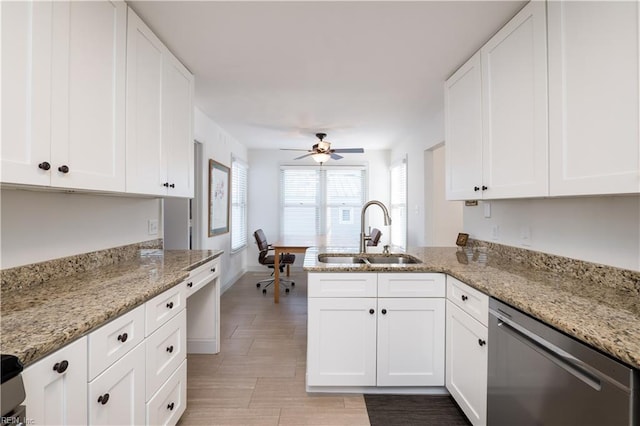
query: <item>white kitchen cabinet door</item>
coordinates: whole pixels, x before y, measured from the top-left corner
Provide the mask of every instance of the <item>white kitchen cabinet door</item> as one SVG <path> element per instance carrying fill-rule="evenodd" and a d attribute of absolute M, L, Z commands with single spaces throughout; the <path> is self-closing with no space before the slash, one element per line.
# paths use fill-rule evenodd
<path fill-rule="evenodd" d="M 530 197 L 547 196 L 548 192 L 547 59 L 545 1 L 531 1 L 526 6 L 481 48 L 483 113 L 483 152 L 482 156 L 483 172 L 483 199 Z"/>
<path fill-rule="evenodd" d="M 488 333 L 488 329 L 451 302 L 447 300 L 446 310 L 446 387 L 474 426 L 485 425 L 487 413 Z"/>
<path fill-rule="evenodd" d="M 2 103 L 1 112 L 1 182 L 12 183 L 49 186 L 52 170 L 46 168 L 51 166 L 50 143 L 51 106 L 50 101 L 51 90 L 52 18 L 52 2 L 1 2 L 1 53 L 2 57 L 1 88 Z"/>
<path fill-rule="evenodd" d="M 444 351 L 445 331 L 445 300 L 441 298 L 378 298 L 378 321 L 377 386 L 444 386 L 445 355 Z"/>
<path fill-rule="evenodd" d="M 183 360 L 181 364 L 172 375 L 147 404 L 146 409 L 147 425 L 156 425 L 171 426 L 176 424 L 186 409 L 187 401 L 187 361 Z"/>
<path fill-rule="evenodd" d="M 106 370 L 88 385 L 89 425 L 140 425 L 145 423 L 145 344 L 139 344 L 138 346 Z"/>
<path fill-rule="evenodd" d="M 454 74 L 445 83 L 445 128 L 446 196 L 448 200 L 465 200 L 482 198 L 482 89 L 481 60 L 480 51 L 472 57 Z"/>
<path fill-rule="evenodd" d="M 162 113 L 163 59 L 166 48 L 142 20 L 129 7 L 128 14 L 127 52 L 126 139 L 126 192 L 163 196 L 168 192 L 163 185 L 167 180 L 166 158 L 163 158 L 162 139 Z"/>
<path fill-rule="evenodd" d="M 636 193 L 640 191 L 640 117 L 639 62 L 640 42 L 639 5 L 638 1 L 602 2 L 548 2 L 550 129 L 550 195 L 578 195 Z"/>
<path fill-rule="evenodd" d="M 26 393 L 25 405 L 28 409 L 28 418 L 33 420 L 33 424 L 44 425 L 87 425 L 87 418 L 87 338 L 83 337 L 27 367 L 22 374 Z"/>
<path fill-rule="evenodd" d="M 376 386 L 376 298 L 308 298 L 307 386 Z"/>
<path fill-rule="evenodd" d="M 193 76 L 168 50 L 165 55 L 163 76 L 162 131 L 164 155 L 164 161 L 167 165 L 167 180 L 164 184 L 168 187 L 167 195 L 171 196 L 192 198 L 194 194 L 194 161 L 193 124 L 193 91 L 194 81 Z"/>
<path fill-rule="evenodd" d="M 58 187 L 112 191 L 125 191 L 125 88 L 126 66 L 126 4 L 121 1 L 101 1 L 75 2 L 53 2 L 53 22 L 52 37 L 54 41 L 52 58 L 51 153 L 51 185 Z"/>

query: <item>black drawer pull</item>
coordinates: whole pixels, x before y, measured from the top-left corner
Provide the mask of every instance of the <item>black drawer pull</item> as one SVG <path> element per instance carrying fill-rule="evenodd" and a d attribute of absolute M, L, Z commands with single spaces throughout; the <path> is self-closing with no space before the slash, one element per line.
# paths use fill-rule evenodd
<path fill-rule="evenodd" d="M 483 191 L 488 189 L 488 187 L 483 185 L 482 188 Z"/>
<path fill-rule="evenodd" d="M 53 366 L 53 370 L 59 373 L 60 374 L 64 373 L 67 369 L 69 365 L 68 361 L 66 360 L 60 361 L 62 362 L 57 363 Z"/>
<path fill-rule="evenodd" d="M 174 305 L 173 302 L 170 302 L 166 304 L 166 306 L 168 309 L 172 309 Z"/>
<path fill-rule="evenodd" d="M 69 172 L 69 167 L 67 165 L 63 165 L 59 167 L 58 166 L 58 171 L 65 174 Z"/>
<path fill-rule="evenodd" d="M 166 350 L 167 352 L 172 353 L 174 349 L 174 346 L 172 345 L 166 348 Z"/>
<path fill-rule="evenodd" d="M 214 272 L 215 274 L 216 270 L 216 267 L 212 267 L 214 268 L 211 268 L 211 272 Z"/>
<path fill-rule="evenodd" d="M 481 189 L 477 186 L 473 186 L 475 187 L 473 188 L 475 192 L 479 191 Z"/>
<path fill-rule="evenodd" d="M 167 405 L 167 409 L 170 410 L 170 411 L 174 409 L 174 404 L 172 401 L 171 403 Z"/>
<path fill-rule="evenodd" d="M 478 339 L 478 342 L 479 346 L 482 346 L 486 345 L 486 341 L 482 339 Z"/>
<path fill-rule="evenodd" d="M 387 310 L 386 309 L 382 309 L 381 312 L 384 316 L 387 312 Z"/>
<path fill-rule="evenodd" d="M 105 393 L 104 395 L 99 396 L 97 402 L 102 404 L 103 405 L 107 404 L 108 401 L 110 396 L 109 397 L 109 393 Z"/>
<path fill-rule="evenodd" d="M 171 188 L 175 188 L 175 183 L 174 185 L 173 183 L 168 186 Z"/>
<path fill-rule="evenodd" d="M 38 164 L 38 168 L 39 168 L 43 170 L 47 171 L 51 168 L 50 163 L 46 162 L 43 162 Z"/>
<path fill-rule="evenodd" d="M 189 288 L 193 287 L 193 282 L 188 282 L 187 285 L 188 289 Z"/>
<path fill-rule="evenodd" d="M 122 333 L 124 334 L 118 335 L 117 340 L 123 343 L 128 339 L 128 334 L 126 333 Z"/>
<path fill-rule="evenodd" d="M 468 296 L 464 295 L 461 296 L 462 301 L 464 301 L 468 300 Z"/>
<path fill-rule="evenodd" d="M 374 312 L 374 309 L 370 309 L 369 312 L 370 314 L 374 314 L 375 310 Z"/>
<path fill-rule="evenodd" d="M 168 182 L 164 182 L 166 183 L 163 183 L 164 188 L 165 187 L 169 187 L 169 183 Z"/>

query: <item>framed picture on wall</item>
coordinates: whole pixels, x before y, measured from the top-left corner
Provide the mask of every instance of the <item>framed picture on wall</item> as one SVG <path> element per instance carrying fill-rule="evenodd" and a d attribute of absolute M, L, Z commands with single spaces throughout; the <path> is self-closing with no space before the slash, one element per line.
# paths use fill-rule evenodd
<path fill-rule="evenodd" d="M 209 163 L 209 212 L 208 233 L 209 237 L 215 236 L 229 232 L 230 190 L 230 168 L 210 158 Z"/>

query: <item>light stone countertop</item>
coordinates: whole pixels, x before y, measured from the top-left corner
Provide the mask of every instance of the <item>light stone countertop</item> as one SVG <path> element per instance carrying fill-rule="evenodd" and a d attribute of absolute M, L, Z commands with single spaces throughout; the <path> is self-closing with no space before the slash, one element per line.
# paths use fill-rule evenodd
<path fill-rule="evenodd" d="M 598 269 L 609 268 L 593 264 L 574 275 L 566 272 L 567 264 L 550 264 L 546 270 L 518 263 L 490 252 L 486 264 L 467 258 L 465 253 L 455 248 L 410 248 L 406 253 L 416 257 L 424 263 L 416 264 L 392 265 L 376 264 L 326 264 L 317 261 L 318 253 L 356 253 L 358 249 L 314 248 L 307 249 L 303 269 L 308 272 L 438 272 L 450 275 L 490 296 L 500 300 L 618 359 L 635 368 L 640 370 L 640 289 L 639 272 L 612 269 L 606 274 L 598 274 Z"/>
<path fill-rule="evenodd" d="M 138 257 L 111 265 L 26 287 L 3 291 L 0 309 L 0 352 L 17 356 L 25 366 L 30 364 L 123 314 L 142 304 L 153 297 L 178 284 L 189 276 L 189 271 L 221 255 L 221 250 L 171 250 L 147 249 L 139 251 Z"/>

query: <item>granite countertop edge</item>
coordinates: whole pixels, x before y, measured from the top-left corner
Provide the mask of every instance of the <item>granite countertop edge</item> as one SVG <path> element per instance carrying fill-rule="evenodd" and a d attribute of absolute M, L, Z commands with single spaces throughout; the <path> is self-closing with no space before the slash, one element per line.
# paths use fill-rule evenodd
<path fill-rule="evenodd" d="M 638 295 L 627 290 L 605 287 L 583 280 L 568 277 L 557 271 L 540 271 L 519 267 L 508 262 L 481 264 L 477 262 L 460 263 L 456 255 L 461 252 L 455 248 L 422 248 L 410 249 L 405 253 L 420 259 L 423 263 L 411 264 L 325 264 L 317 261 L 318 253 L 356 253 L 351 249 L 312 247 L 307 250 L 303 269 L 307 272 L 406 272 L 445 273 L 492 297 L 498 299 L 636 369 L 640 369 L 640 309 L 637 305 Z"/>
<path fill-rule="evenodd" d="M 15 354 L 26 367 L 95 330 L 116 318 L 142 305 L 159 294 L 179 284 L 189 277 L 189 272 L 220 256 L 224 252 L 220 250 L 177 250 L 141 249 L 139 258 L 103 268 L 99 271 L 82 272 L 69 277 L 54 280 L 34 287 L 3 292 L 2 308 L 0 318 L 0 341 L 2 354 Z"/>

